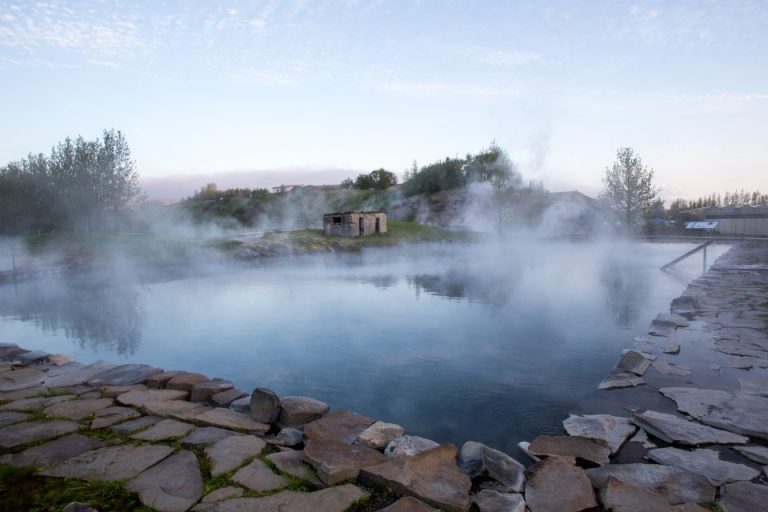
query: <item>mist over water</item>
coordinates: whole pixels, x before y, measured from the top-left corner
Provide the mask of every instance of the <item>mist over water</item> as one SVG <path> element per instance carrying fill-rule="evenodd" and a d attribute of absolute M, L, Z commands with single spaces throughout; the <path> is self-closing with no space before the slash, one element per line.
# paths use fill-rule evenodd
<path fill-rule="evenodd" d="M 474 439 L 509 452 L 517 442 L 560 429 L 560 423 L 614 366 L 621 349 L 629 346 L 702 269 L 701 255 L 682 262 L 672 274 L 659 272 L 659 266 L 689 250 L 693 244 L 658 244 L 615 241 L 583 243 L 521 239 L 504 243 L 423 245 L 400 249 L 367 250 L 361 253 L 276 258 L 245 266 L 191 266 L 183 270 L 142 272 L 130 269 L 59 276 L 0 287 L 0 341 L 72 356 L 79 361 L 143 362 L 167 369 L 182 369 L 230 379 L 247 392 L 257 386 L 272 388 L 282 395 L 306 395 L 386 421 L 401 423 L 411 433 L 454 444 Z M 710 264 L 728 247 L 717 245 L 709 248 Z"/>

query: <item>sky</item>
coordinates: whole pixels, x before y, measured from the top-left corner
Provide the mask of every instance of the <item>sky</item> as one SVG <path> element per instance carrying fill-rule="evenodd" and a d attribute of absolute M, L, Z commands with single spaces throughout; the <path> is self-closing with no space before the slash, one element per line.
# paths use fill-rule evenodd
<path fill-rule="evenodd" d="M 250 187 L 300 183 L 339 183 L 343 178 L 383 167 L 400 174 L 416 160 L 419 165 L 479 151 L 494 141 L 508 152 L 526 179 L 539 180 L 550 190 L 578 190 L 595 196 L 602 187 L 601 179 L 620 147 L 632 147 L 655 172 L 655 180 L 666 200 L 738 189 L 768 189 L 768 1 L 428 1 L 110 1 L 32 2 L 0 0 L 0 166 L 31 153 L 46 152 L 59 140 L 80 135 L 91 140 L 112 127 L 124 132 L 150 198 L 183 198 L 206 182 Z"/>

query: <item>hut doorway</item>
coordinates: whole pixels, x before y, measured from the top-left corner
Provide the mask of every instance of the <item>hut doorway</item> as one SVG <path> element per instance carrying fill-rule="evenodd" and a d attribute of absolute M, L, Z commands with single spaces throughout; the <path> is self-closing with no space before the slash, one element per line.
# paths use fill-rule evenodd
<path fill-rule="evenodd" d="M 364 224 L 364 219 L 365 218 L 361 217 L 359 219 L 358 225 L 359 223 L 359 234 L 360 236 L 364 236 L 365 235 Z"/>
<path fill-rule="evenodd" d="M 375 232 L 376 234 L 380 234 L 380 219 L 377 217 L 376 216 L 375 223 Z"/>

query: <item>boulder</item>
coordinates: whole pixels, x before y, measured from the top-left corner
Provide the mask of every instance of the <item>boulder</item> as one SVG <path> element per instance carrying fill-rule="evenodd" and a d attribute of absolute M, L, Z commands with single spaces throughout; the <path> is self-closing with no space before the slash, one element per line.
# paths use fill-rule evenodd
<path fill-rule="evenodd" d="M 339 409 L 328 414 L 322 418 L 309 423 L 305 425 L 303 431 L 305 436 L 309 439 L 328 439 L 343 442 L 348 444 L 352 444 L 359 434 L 375 422 L 372 418 L 348 411 L 344 409 Z"/>
<path fill-rule="evenodd" d="M 717 451 L 706 449 L 699 449 L 688 451 L 671 447 L 654 449 L 648 452 L 648 457 L 658 463 L 682 468 L 694 473 L 705 476 L 716 485 L 746 480 L 751 480 L 759 476 L 760 472 L 745 465 L 721 460 Z"/>
<path fill-rule="evenodd" d="M 227 390 L 216 393 L 212 395 L 211 400 L 212 404 L 218 407 L 229 407 L 232 402 L 240 398 L 248 396 L 246 392 L 236 388 L 232 388 Z"/>
<path fill-rule="evenodd" d="M 280 430 L 280 431 L 273 439 L 267 442 L 281 446 L 288 446 L 290 447 L 300 445 L 304 440 L 304 433 L 300 430 L 288 427 L 287 427 Z"/>
<path fill-rule="evenodd" d="M 184 373 L 188 373 L 181 371 L 162 371 L 164 372 L 157 373 L 151 376 L 146 379 L 145 383 L 148 388 L 158 389 L 162 389 L 166 387 L 167 382 L 172 378 L 178 375 Z"/>
<path fill-rule="evenodd" d="M 379 452 L 363 446 L 349 444 L 339 441 L 327 439 L 316 439 L 308 441 L 303 452 L 303 458 L 316 469 L 319 479 L 327 485 L 335 485 L 345 480 L 356 478 L 361 468 L 380 464 L 386 461 L 386 457 Z"/>
<path fill-rule="evenodd" d="M 574 436 L 556 436 L 540 435 L 533 441 L 529 447 L 529 451 L 538 457 L 559 456 L 573 457 L 599 465 L 608 464 L 610 455 L 610 449 L 605 441 Z"/>
<path fill-rule="evenodd" d="M 471 481 L 456 465 L 457 450 L 453 445 L 445 444 L 413 456 L 405 456 L 390 460 L 382 464 L 361 469 L 360 479 L 368 484 L 386 486 L 401 495 L 410 495 L 438 508 L 466 510 L 470 506 L 469 493 Z"/>
<path fill-rule="evenodd" d="M 212 463 L 211 476 L 217 476 L 235 469 L 239 467 L 247 460 L 259 455 L 266 445 L 263 440 L 251 435 L 234 435 L 225 438 L 205 449 L 205 453 Z"/>
<path fill-rule="evenodd" d="M 274 423 L 279 417 L 281 408 L 280 399 L 275 392 L 266 388 L 255 388 L 248 403 L 251 416 L 257 421 L 262 423 L 269 424 Z"/>
<path fill-rule="evenodd" d="M 653 360 L 652 358 L 645 354 L 634 350 L 627 350 L 622 355 L 617 366 L 618 369 L 632 373 L 638 376 L 642 376 L 650 366 Z"/>
<path fill-rule="evenodd" d="M 603 441 L 608 445 L 611 455 L 615 454 L 627 439 L 635 432 L 636 428 L 632 423 L 630 418 L 601 414 L 579 416 L 571 414 L 563 423 L 564 428 L 569 435 Z"/>
<path fill-rule="evenodd" d="M 384 453 L 387 457 L 394 458 L 404 456 L 413 456 L 439 446 L 439 444 L 431 440 L 417 436 L 403 435 L 392 440 L 385 448 Z"/>
<path fill-rule="evenodd" d="M 300 426 L 319 419 L 328 412 L 329 407 L 326 403 L 307 397 L 290 396 L 284 397 L 280 400 L 280 412 L 278 420 L 280 424 L 287 426 Z"/>
<path fill-rule="evenodd" d="M 44 472 L 43 475 L 48 476 L 72 478 L 87 480 L 123 480 L 132 478 L 169 456 L 173 451 L 171 447 L 156 445 L 145 445 L 139 446 L 121 445 L 88 451 L 65 461 L 55 467 Z"/>
<path fill-rule="evenodd" d="M 605 485 L 601 490 L 600 499 L 605 509 L 614 512 L 674 512 L 675 509 L 669 503 L 664 496 L 656 492 L 626 483 L 612 477 L 609 477 Z"/>
<path fill-rule="evenodd" d="M 148 469 L 127 483 L 124 487 L 129 491 L 138 493 L 140 499 L 143 504 L 161 512 L 184 512 L 197 502 L 203 491 L 203 483 L 202 478 L 195 455 L 188 451 L 182 450 L 169 457 L 155 466 Z"/>
<path fill-rule="evenodd" d="M 376 421 L 358 435 L 354 442 L 356 444 L 360 444 L 378 450 L 382 450 L 394 439 L 404 434 L 404 428 L 396 424 Z"/>
<path fill-rule="evenodd" d="M 229 408 L 238 412 L 249 414 L 251 413 L 250 408 L 250 396 L 244 396 L 246 397 L 236 399 L 230 403 Z"/>
<path fill-rule="evenodd" d="M 693 446 L 704 444 L 745 444 L 749 441 L 747 437 L 686 420 L 678 416 L 652 411 L 648 411 L 634 415 L 633 422 L 650 434 L 668 443 L 675 443 Z"/>
<path fill-rule="evenodd" d="M 706 477 L 693 473 L 681 468 L 655 464 L 636 463 L 632 464 L 612 464 L 586 470 L 587 474 L 595 488 L 603 488 L 609 477 L 613 477 L 621 481 L 628 482 L 637 487 L 662 494 L 672 505 L 690 502 L 702 502 L 713 501 L 715 497 L 715 487 Z"/>
<path fill-rule="evenodd" d="M 472 497 L 472 502 L 476 505 L 480 512 L 526 512 L 526 503 L 521 494 L 501 493 L 494 490 L 484 489 Z"/>
<path fill-rule="evenodd" d="M 482 475 L 487 475 L 499 484 L 501 490 L 518 493 L 523 491 L 525 480 L 525 467 L 510 456 L 478 442 L 468 441 L 462 447 L 459 454 L 459 467 L 472 479 Z"/>
<path fill-rule="evenodd" d="M 552 456 L 542 460 L 528 468 L 525 495 L 526 504 L 531 512 L 577 512 L 597 507 L 596 497 L 589 479 L 583 470 L 575 465 L 575 459 L 571 457 Z"/>
<path fill-rule="evenodd" d="M 213 395 L 219 393 L 233 389 L 234 385 L 231 381 L 216 378 L 208 381 L 199 382 L 193 384 L 190 393 L 189 400 L 195 402 L 207 402 L 212 400 Z"/>

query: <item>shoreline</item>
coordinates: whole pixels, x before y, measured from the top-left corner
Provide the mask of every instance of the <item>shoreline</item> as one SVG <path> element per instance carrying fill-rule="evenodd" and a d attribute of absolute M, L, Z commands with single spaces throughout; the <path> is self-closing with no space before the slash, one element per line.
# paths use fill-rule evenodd
<path fill-rule="evenodd" d="M 608 384 L 621 386 L 588 404 L 565 426 L 573 436 L 538 436 L 527 450 L 541 460 L 526 469 L 512 457 L 470 440 L 459 449 L 450 445 L 439 446 L 390 434 L 400 432 L 394 426 L 371 428 L 375 420 L 340 409 L 332 411 L 310 399 L 292 400 L 273 398 L 279 416 L 258 417 L 238 409 L 208 406 L 214 392 L 201 401 L 188 401 L 212 390 L 227 393 L 226 382 L 201 376 L 163 387 L 146 386 L 158 380 L 157 369 L 140 365 L 123 365 L 110 369 L 75 366 L 71 363 L 44 367 L 45 354 L 27 354 L 8 346 L 0 347 L 0 359 L 21 358 L 23 364 L 0 363 L 0 409 L 16 415 L 0 428 L 5 464 L 17 454 L 52 445 L 64 433 L 42 434 L 40 438 L 10 446 L 6 438 L 26 423 L 70 423 L 70 434 L 98 440 L 100 430 L 153 415 L 181 424 L 173 427 L 199 430 L 213 427 L 231 432 L 228 436 L 261 439 L 262 449 L 236 467 L 215 477 L 204 468 L 212 461 L 205 448 L 198 454 L 178 435 L 165 438 L 165 446 L 174 449 L 130 478 L 127 485 L 134 490 L 155 468 L 177 465 L 200 492 L 179 488 L 190 496 L 164 496 L 151 481 L 139 493 L 146 505 L 148 498 L 187 503 L 158 510 L 187 510 L 207 492 L 233 486 L 246 496 L 195 506 L 194 510 L 228 510 L 287 500 L 307 500 L 322 510 L 384 510 L 401 495 L 415 496 L 428 505 L 415 505 L 411 501 L 391 510 L 426 510 L 430 507 L 468 509 L 471 498 L 480 510 L 496 510 L 504 504 L 510 510 L 552 510 L 581 503 L 586 508 L 613 503 L 629 504 L 640 495 L 643 501 L 665 499 L 668 505 L 729 500 L 728 496 L 761 496 L 768 491 L 756 460 L 711 439 L 743 441 L 722 433 L 751 438 L 751 444 L 764 449 L 768 435 L 758 427 L 743 428 L 768 415 L 768 401 L 763 394 L 746 392 L 744 387 L 766 391 L 768 380 L 768 247 L 746 243 L 733 246 L 711 269 L 688 285 L 682 296 L 672 301 L 671 313 L 651 323 L 657 335 L 637 337 L 634 350 L 623 355 Z M 128 452 L 156 444 L 122 435 L 119 445 L 86 450 L 53 463 L 48 471 L 59 477 L 63 467 L 80 478 L 91 478 L 98 473 L 90 460 L 122 448 Z M 678 390 L 711 385 L 730 397 L 704 406 L 717 411 L 740 399 L 758 411 L 734 410 L 744 416 L 737 426 L 695 407 L 710 398 Z M 380 438 L 374 448 L 357 439 L 381 434 L 384 430 L 402 451 L 388 459 Z M 292 457 L 291 469 L 308 478 L 292 484 L 304 492 L 292 492 L 287 469 L 269 460 Z M 707 465 L 718 468 L 729 462 L 723 474 L 705 474 L 685 453 L 710 458 Z M 116 416 L 114 424 L 94 429 L 90 417 Z M 671 468 L 665 478 L 640 473 L 652 467 Z M 289 483 L 262 491 L 253 490 L 278 477 Z M 410 466 L 414 470 L 410 484 L 397 479 Z M 743 309 L 744 289 L 751 292 L 750 309 Z M 291 437 L 295 451 L 289 452 L 280 436 Z M 634 466 L 631 474 L 617 472 L 620 465 Z M 312 420 L 297 424 L 293 412 Z M 678 415 L 672 396 L 688 416 Z M 443 494 L 428 491 L 439 482 Z M 706 445 L 690 452 L 679 447 Z M 212 489 L 213 480 L 229 485 Z M 313 476 L 322 487 L 308 484 Z M 649 453 L 657 464 L 646 464 Z M 687 357 L 685 366 L 674 361 Z M 28 398 L 42 392 L 48 396 L 36 398 Z M 223 438 L 206 445 L 214 448 Z M 258 474 L 249 480 L 244 474 Z"/>

